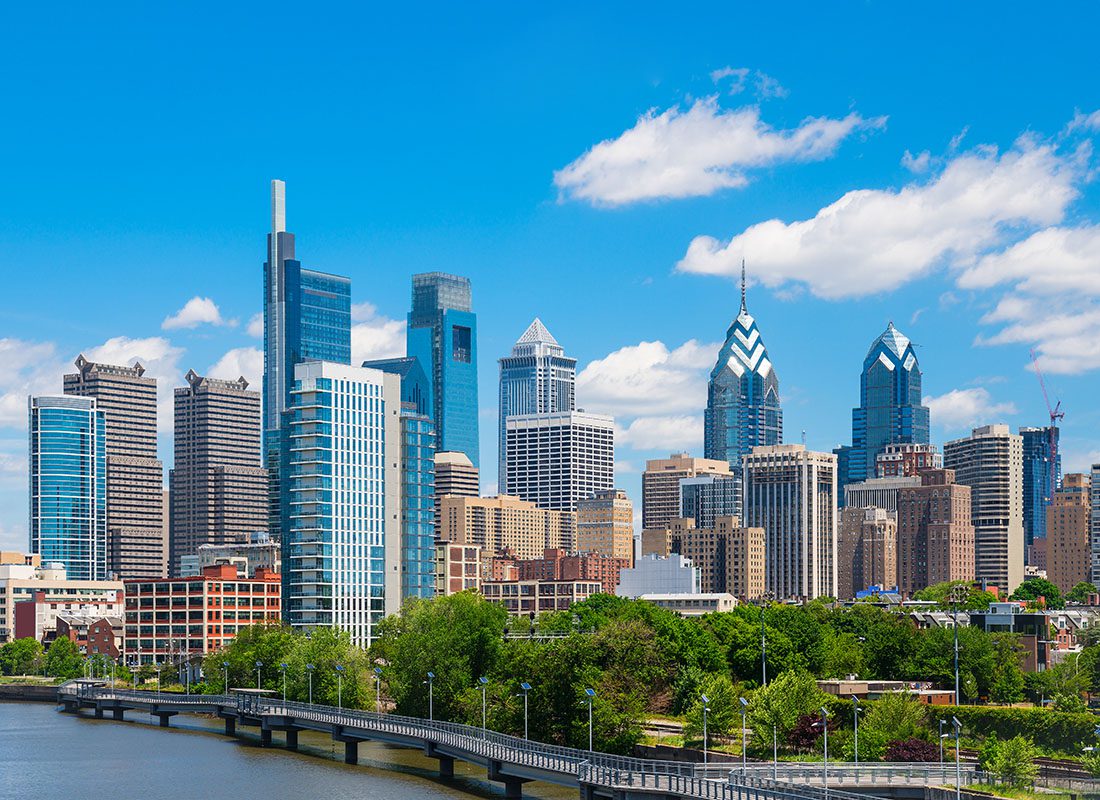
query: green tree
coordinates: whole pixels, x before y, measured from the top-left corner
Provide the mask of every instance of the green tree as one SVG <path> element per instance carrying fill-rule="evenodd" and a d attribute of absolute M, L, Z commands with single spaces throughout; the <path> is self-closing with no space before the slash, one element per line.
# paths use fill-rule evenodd
<path fill-rule="evenodd" d="M 989 696 L 995 703 L 1008 704 L 1022 701 L 1025 684 L 1023 673 L 1020 667 L 1021 655 L 1016 635 L 998 633 L 991 636 L 995 658 L 989 689 Z"/>
<path fill-rule="evenodd" d="M 752 693 L 749 706 L 749 724 L 753 733 L 752 740 L 754 748 L 758 751 L 768 750 L 773 737 L 773 730 L 779 741 L 784 743 L 802 716 L 816 713 L 819 708 L 829 700 L 829 696 L 820 690 L 810 673 L 787 671 L 777 676 L 765 686 L 758 688 Z"/>
<path fill-rule="evenodd" d="M 944 582 L 916 591 L 912 599 L 926 601 L 933 601 L 939 604 L 941 609 L 950 610 L 952 606 L 951 601 L 952 594 L 956 587 L 964 587 L 966 592 L 965 599 L 959 606 L 960 610 L 985 610 L 997 599 L 992 593 L 974 588 L 970 582 L 962 581 Z"/>
<path fill-rule="evenodd" d="M 708 735 L 728 735 L 740 726 L 740 696 L 728 674 L 724 673 L 706 675 L 699 687 L 699 692 L 687 711 L 684 731 L 686 736 L 695 739 L 700 738 L 703 732 L 704 708 L 707 709 L 706 718 Z M 708 699 L 706 704 L 702 699 L 703 695 Z"/>
<path fill-rule="evenodd" d="M 1000 784 L 1019 789 L 1031 785 L 1034 781 L 1038 771 L 1035 761 L 1038 753 L 1030 739 L 1018 735 L 1009 740 L 997 741 L 983 754 L 987 760 L 984 765 L 995 777 Z"/>
<path fill-rule="evenodd" d="M 44 661 L 44 671 L 47 676 L 70 679 L 82 676 L 84 666 L 83 659 L 76 644 L 66 637 L 59 637 L 51 643 L 45 654 Z"/>
<path fill-rule="evenodd" d="M 1010 597 L 1011 600 L 1025 601 L 1030 604 L 1037 603 L 1040 597 L 1044 598 L 1046 607 L 1054 609 L 1063 608 L 1065 604 L 1060 591 L 1057 586 L 1044 578 L 1032 577 L 1020 584 Z"/>
<path fill-rule="evenodd" d="M 1071 590 L 1065 595 L 1065 600 L 1076 603 L 1086 603 L 1089 594 L 1097 594 L 1098 590 L 1094 584 L 1087 582 L 1079 582 L 1073 586 Z"/>
<path fill-rule="evenodd" d="M 867 710 L 863 715 L 860 734 L 872 736 L 876 734 L 885 742 L 896 741 L 904 741 L 916 738 L 926 738 L 928 734 L 925 719 L 925 709 L 911 693 L 904 691 L 886 693 L 868 704 Z"/>
<path fill-rule="evenodd" d="M 9 642 L 0 647 L 0 670 L 5 675 L 23 675 L 35 673 L 41 668 L 43 649 L 41 643 L 32 637 L 26 637 Z"/>

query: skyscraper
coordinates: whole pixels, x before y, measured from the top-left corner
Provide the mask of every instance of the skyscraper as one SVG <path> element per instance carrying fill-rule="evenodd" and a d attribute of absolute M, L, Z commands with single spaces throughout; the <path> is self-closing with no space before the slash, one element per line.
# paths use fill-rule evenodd
<path fill-rule="evenodd" d="M 1057 450 L 1059 435 L 1058 426 L 1050 427 L 1020 427 L 1018 431 L 1023 441 L 1023 517 L 1025 553 L 1030 549 L 1035 539 L 1042 539 L 1047 535 L 1046 524 L 1046 511 L 1061 481 L 1061 457 Z M 1054 464 L 1053 471 L 1050 464 L 1053 458 Z"/>
<path fill-rule="evenodd" d="M 743 460 L 743 482 L 744 526 L 765 529 L 766 589 L 779 599 L 797 598 L 802 600 L 836 595 L 837 505 L 836 458 L 833 454 L 809 451 L 802 445 L 756 446 Z"/>
<path fill-rule="evenodd" d="M 437 449 L 443 451 L 458 451 L 466 454 L 475 466 L 479 466 L 477 364 L 477 329 L 476 316 L 472 311 L 471 285 L 468 278 L 434 272 L 414 275 L 412 281 L 412 308 L 409 314 L 406 334 L 408 355 L 417 358 L 428 375 L 431 386 L 432 417 L 436 427 Z"/>
<path fill-rule="evenodd" d="M 1092 464 L 1090 475 L 1090 543 L 1091 561 L 1089 582 L 1100 586 L 1100 464 Z"/>
<path fill-rule="evenodd" d="M 295 237 L 285 229 L 285 182 L 275 179 L 271 183 L 271 232 L 267 238 L 267 260 L 264 265 L 264 363 L 263 408 L 264 465 L 268 471 L 269 501 L 269 529 L 273 538 L 278 539 L 289 508 L 282 477 L 289 454 L 284 434 L 296 364 L 315 359 L 348 365 L 351 357 L 350 279 L 303 268 L 295 256 Z"/>
<path fill-rule="evenodd" d="M 160 577 L 167 575 L 167 539 L 163 524 L 163 466 L 157 458 L 157 387 L 155 378 L 145 377 L 143 365 L 124 366 L 92 363 L 81 354 L 75 363 L 78 373 L 64 375 L 64 394 L 95 398 L 97 408 L 105 417 L 107 469 L 107 570 L 121 578 Z"/>
<path fill-rule="evenodd" d="M 690 478 L 684 478 L 679 481 L 680 497 L 680 510 L 678 517 L 694 519 L 696 528 L 713 528 L 718 517 L 729 516 L 740 516 L 741 504 L 741 482 L 739 476 L 728 475 L 706 474 Z"/>
<path fill-rule="evenodd" d="M 666 459 L 649 459 L 642 476 L 642 528 L 649 529 L 666 527 L 673 519 L 681 516 L 681 480 L 707 475 L 732 476 L 730 463 L 724 459 L 708 459 L 693 457 L 685 453 L 673 453 Z"/>
<path fill-rule="evenodd" d="M 841 486 L 875 477 L 877 456 L 889 445 L 904 444 L 927 444 L 929 440 L 929 409 L 921 404 L 921 373 L 914 348 L 909 339 L 890 322 L 886 330 L 873 341 L 864 360 L 860 381 L 860 406 L 852 411 L 853 444 L 848 457 L 848 473 L 840 475 Z"/>
<path fill-rule="evenodd" d="M 956 481 L 971 488 L 972 521 L 975 529 L 975 578 L 987 580 L 1007 594 L 1012 592 L 1023 580 L 1024 541 L 1023 524 L 1022 437 L 1011 434 L 1008 425 L 998 424 L 974 428 L 970 437 L 947 442 L 944 446 L 944 467 L 955 472 Z"/>
<path fill-rule="evenodd" d="M 1078 582 L 1088 581 L 1090 574 L 1090 527 L 1091 519 L 1090 496 L 1090 476 L 1083 474 L 1066 474 L 1062 484 L 1055 492 L 1050 505 L 1046 508 L 1047 548 L 1047 578 L 1065 593 L 1070 591 Z"/>
<path fill-rule="evenodd" d="M 498 459 L 499 463 L 498 475 L 503 476 L 508 472 L 504 459 L 505 447 L 506 416 L 567 411 L 575 410 L 575 389 L 576 359 L 567 357 L 564 350 L 537 317 L 516 342 L 509 356 L 500 359 Z"/>
<path fill-rule="evenodd" d="M 295 628 L 334 627 L 348 631 L 356 645 L 370 645 L 381 617 L 399 610 L 401 597 L 400 450 L 400 378 L 382 371 L 312 360 L 296 365 L 288 432 L 292 443 L 286 483 L 291 502 L 283 538 L 283 619 Z"/>
<path fill-rule="evenodd" d="M 181 558 L 195 555 L 201 545 L 227 545 L 248 543 L 255 532 L 267 530 L 267 475 L 261 464 L 261 397 L 259 392 L 249 390 L 247 381 L 242 377 L 234 381 L 220 380 L 201 376 L 191 369 L 186 376 L 188 387 L 175 389 L 174 468 L 169 472 L 170 540 L 170 567 L 173 575 L 180 575 Z"/>
<path fill-rule="evenodd" d="M 779 393 L 779 383 L 754 318 L 747 312 L 745 271 L 742 264 L 741 309 L 727 331 L 725 340 L 710 375 L 707 405 L 704 416 L 704 454 L 706 458 L 727 461 L 735 474 L 740 474 L 743 456 L 757 446 L 779 444 L 782 440 L 782 412 Z"/>
<path fill-rule="evenodd" d="M 577 501 L 577 529 L 576 546 L 579 553 L 596 553 L 633 563 L 634 551 L 633 505 L 623 490 L 615 489 L 598 491 L 590 498 Z"/>
<path fill-rule="evenodd" d="M 918 486 L 902 488 L 898 493 L 897 568 L 899 589 L 907 597 L 919 590 L 939 583 L 951 581 L 972 581 L 975 576 L 975 531 L 972 519 L 972 492 L 970 486 L 956 483 L 954 471 L 947 469 L 932 469 L 921 473 Z"/>
<path fill-rule="evenodd" d="M 865 507 L 847 507 L 841 510 L 838 531 L 837 562 L 837 599 L 845 600 L 854 598 L 856 593 L 877 585 L 888 591 L 898 584 L 897 553 L 897 521 L 895 512 L 873 506 Z"/>
<path fill-rule="evenodd" d="M 30 497 L 29 530 L 30 552 L 40 554 L 42 564 L 58 562 L 64 565 L 66 578 L 70 580 L 105 580 L 107 575 L 106 474 L 106 420 L 95 398 L 39 396 L 29 398 L 29 467 Z M 14 609 L 8 609 L 8 614 L 14 616 Z"/>

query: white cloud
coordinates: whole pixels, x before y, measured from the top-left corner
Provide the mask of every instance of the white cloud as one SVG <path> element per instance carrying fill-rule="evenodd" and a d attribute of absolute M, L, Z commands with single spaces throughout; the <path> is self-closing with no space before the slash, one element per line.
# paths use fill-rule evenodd
<path fill-rule="evenodd" d="M 745 90 L 751 77 L 757 94 L 762 98 L 782 98 L 788 96 L 789 92 L 774 78 L 758 70 L 751 70 L 747 68 L 733 68 L 728 66 L 723 68 L 715 70 L 710 73 L 711 80 L 717 84 L 729 78 L 728 94 L 733 95 L 739 94 Z"/>
<path fill-rule="evenodd" d="M 15 485 L 21 488 L 26 488 L 28 464 L 27 441 L 25 437 L 18 439 L 6 439 L 0 440 L 0 484 L 9 485 Z"/>
<path fill-rule="evenodd" d="M 0 523 L 0 549 L 7 550 L 11 550 L 23 552 L 28 548 L 28 533 L 26 523 L 18 523 L 10 524 Z"/>
<path fill-rule="evenodd" d="M 253 347 L 241 347 L 229 350 L 215 363 L 207 368 L 206 375 L 213 378 L 228 380 L 235 380 L 242 375 L 249 383 L 251 389 L 260 390 L 263 375 L 264 355 L 261 349 Z"/>
<path fill-rule="evenodd" d="M 351 333 L 352 355 L 352 363 L 356 365 L 368 360 L 405 356 L 405 321 L 391 319 L 378 313 L 377 308 L 369 302 L 352 304 L 351 312 L 353 323 Z"/>
<path fill-rule="evenodd" d="M 192 298 L 176 313 L 165 318 L 161 326 L 163 330 L 186 329 L 192 329 L 204 324 L 209 324 L 217 326 L 228 325 L 232 326 L 237 324 L 235 320 L 227 320 L 223 318 L 217 305 L 212 299 L 197 296 Z"/>
<path fill-rule="evenodd" d="M 716 84 L 728 78 L 731 78 L 728 92 L 731 96 L 743 92 L 746 86 L 746 81 L 751 72 L 748 68 L 733 68 L 728 66 L 723 68 L 715 70 L 710 73 L 711 80 Z"/>
<path fill-rule="evenodd" d="M 256 313 L 250 318 L 246 328 L 246 331 L 248 335 L 254 338 L 262 338 L 264 330 L 264 322 L 262 313 Z"/>
<path fill-rule="evenodd" d="M 1077 110 L 1073 118 L 1067 127 L 1067 131 L 1075 131 L 1096 132 L 1100 131 L 1100 110 L 1089 113 L 1084 113 Z"/>
<path fill-rule="evenodd" d="M 1006 415 L 1015 414 L 1017 408 L 1010 402 L 996 403 L 987 389 L 979 387 L 965 389 L 955 389 L 939 396 L 924 396 L 923 403 L 930 408 L 931 423 L 947 431 L 964 431 L 973 427 L 997 422 Z"/>
<path fill-rule="evenodd" d="M 57 355 L 56 346 L 51 342 L 35 342 L 13 338 L 2 338 L 0 342 L 0 362 L 5 366 L 0 372 L 0 426 L 10 426 L 22 429 L 26 428 L 28 415 L 27 400 L 29 395 L 61 394 L 64 363 Z"/>
<path fill-rule="evenodd" d="M 867 120 L 854 112 L 841 119 L 809 118 L 792 130 L 776 130 L 762 121 L 757 107 L 722 110 L 714 97 L 699 99 L 689 108 L 672 107 L 658 114 L 654 108 L 641 116 L 633 127 L 614 139 L 605 140 L 556 173 L 553 180 L 563 195 L 598 205 L 615 206 L 645 200 L 706 196 L 723 189 L 747 185 L 746 170 L 787 162 L 816 161 L 831 156 L 841 142 L 855 131 L 880 128 L 886 123 L 884 117 Z"/>
<path fill-rule="evenodd" d="M 703 444 L 703 420 L 701 415 L 664 416 L 640 417 L 631 422 L 627 428 L 616 430 L 616 445 L 627 445 L 636 450 L 697 451 L 701 449 Z"/>
<path fill-rule="evenodd" d="M 1026 135 L 1001 155 L 992 147 L 977 148 L 950 160 L 940 173 L 924 183 L 912 183 L 899 190 L 866 189 L 850 191 L 809 219 L 787 223 L 775 219 L 753 225 L 724 244 L 709 236 L 695 237 L 677 268 L 683 272 L 732 276 L 738 274 L 742 257 L 748 258 L 764 284 L 775 288 L 789 282 L 805 283 L 815 295 L 830 299 L 864 296 L 897 288 L 945 263 L 964 266 L 991 248 L 1002 244 L 1013 231 L 1056 224 L 1079 193 L 1076 185 L 1087 150 L 1065 158 L 1053 146 Z"/>
<path fill-rule="evenodd" d="M 914 174 L 922 174 L 928 171 L 931 164 L 931 153 L 927 150 L 923 151 L 915 156 L 907 149 L 903 155 L 901 161 L 902 166 Z"/>
<path fill-rule="evenodd" d="M 1057 303 L 1052 304 L 1048 299 L 1008 295 L 1002 299 L 995 309 L 982 317 L 981 322 L 988 324 L 1005 323 L 1005 327 L 990 337 L 978 336 L 974 344 L 985 346 L 1015 344 L 1034 345 L 1041 369 L 1045 372 L 1059 374 L 1077 374 L 1100 367 L 1100 310 L 1095 297 L 1068 294 L 1060 297 Z"/>
<path fill-rule="evenodd" d="M 628 417 L 676 414 L 695 410 L 705 405 L 707 372 L 714 362 L 721 345 L 716 343 L 702 344 L 693 339 L 670 351 L 662 341 L 646 342 L 624 347 L 588 364 L 577 376 L 578 405 L 594 411 L 600 411 Z"/>
<path fill-rule="evenodd" d="M 173 414 L 172 400 L 174 388 L 182 384 L 182 374 L 179 363 L 186 350 L 175 346 L 165 337 L 130 338 L 125 336 L 110 338 L 101 345 L 82 351 L 88 360 L 101 363 L 130 366 L 139 361 L 145 369 L 145 376 L 157 378 L 158 400 L 158 431 L 168 431 L 172 430 Z"/>
<path fill-rule="evenodd" d="M 963 288 L 986 288 L 1007 283 L 1016 283 L 1017 289 L 1034 294 L 1049 295 L 1065 292 L 1081 292 L 1100 297 L 1100 224 L 1078 228 L 1052 227 L 1037 232 L 1003 251 L 987 254 L 962 272 L 958 279 L 958 285 Z"/>
<path fill-rule="evenodd" d="M 758 94 L 764 98 L 786 98 L 789 94 L 788 90 L 780 84 L 778 80 L 764 73 L 758 71 L 756 74 L 756 86 Z"/>

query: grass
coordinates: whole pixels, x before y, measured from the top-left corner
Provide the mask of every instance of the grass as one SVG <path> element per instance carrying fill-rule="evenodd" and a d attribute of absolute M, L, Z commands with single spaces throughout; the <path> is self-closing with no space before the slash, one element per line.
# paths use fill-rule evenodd
<path fill-rule="evenodd" d="M 1055 789 L 1044 790 L 1019 788 L 1003 785 L 974 784 L 964 787 L 968 790 L 992 794 L 998 797 L 1010 798 L 1012 800 L 1055 800 L 1055 798 L 1065 798 L 1072 797 L 1071 793 Z"/>

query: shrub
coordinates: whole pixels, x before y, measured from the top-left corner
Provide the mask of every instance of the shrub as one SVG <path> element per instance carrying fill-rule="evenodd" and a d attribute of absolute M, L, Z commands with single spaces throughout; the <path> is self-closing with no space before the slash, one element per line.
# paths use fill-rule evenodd
<path fill-rule="evenodd" d="M 1024 737 L 1018 735 L 1010 739 L 998 742 L 992 749 L 990 768 L 999 783 L 1015 788 L 1023 788 L 1033 783 L 1038 771 L 1034 761 L 1037 753 L 1033 743 Z"/>
<path fill-rule="evenodd" d="M 953 716 L 958 718 L 968 734 L 989 737 L 996 736 L 998 732 L 1011 731 L 1033 741 L 1038 746 L 1048 750 L 1075 754 L 1080 753 L 1082 747 L 1093 742 L 1096 718 L 1090 714 L 1061 712 L 1048 709 L 966 706 L 946 707 L 940 706 L 931 709 L 931 713 L 948 720 Z"/>
<path fill-rule="evenodd" d="M 911 739 L 890 742 L 887 748 L 885 756 L 887 762 L 935 762 L 939 760 L 939 746 L 918 738 L 909 738 Z"/>

